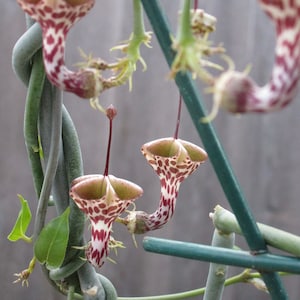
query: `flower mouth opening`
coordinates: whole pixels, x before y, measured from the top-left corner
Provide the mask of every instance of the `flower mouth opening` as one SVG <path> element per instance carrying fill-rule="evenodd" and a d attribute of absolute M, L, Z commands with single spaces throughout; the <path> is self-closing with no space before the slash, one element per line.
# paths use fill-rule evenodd
<path fill-rule="evenodd" d="M 182 156 L 183 155 L 190 158 L 191 161 L 196 162 L 204 162 L 208 156 L 206 152 L 201 148 L 191 143 L 179 139 L 169 138 L 167 139 L 162 139 L 146 144 L 142 147 L 142 151 L 146 152 L 153 156 L 170 157 L 174 157 L 178 155 Z"/>
<path fill-rule="evenodd" d="M 159 142 L 153 143 L 149 143 L 147 146 L 147 144 L 142 148 L 144 149 L 148 152 L 155 156 L 170 157 L 176 156 L 178 154 L 179 148 L 176 142 L 175 143 L 175 139 L 171 138 L 173 139 L 166 139 L 157 141 Z"/>
<path fill-rule="evenodd" d="M 25 0 L 27 1 L 23 1 L 30 4 L 36 4 L 41 0 Z"/>
<path fill-rule="evenodd" d="M 187 152 L 189 157 L 190 157 L 191 161 L 195 162 L 199 162 L 201 163 L 205 161 L 208 157 L 206 151 L 199 147 L 191 143 L 184 141 L 180 141 Z"/>
<path fill-rule="evenodd" d="M 106 194 L 106 189 L 107 185 L 106 181 L 101 178 L 90 178 L 74 184 L 72 188 L 73 193 L 79 198 L 88 200 L 99 199 L 103 198 Z"/>
<path fill-rule="evenodd" d="M 65 2 L 72 6 L 75 6 L 85 4 L 85 3 L 91 1 L 89 0 L 64 0 Z"/>
<path fill-rule="evenodd" d="M 78 178 L 74 180 L 71 189 L 72 194 L 78 199 L 93 200 L 101 199 L 105 197 L 110 199 L 112 197 L 117 200 L 125 201 L 135 199 L 139 197 L 143 194 L 142 188 L 135 184 L 129 181 L 123 179 L 117 178 L 112 175 L 107 176 L 99 175 L 87 175 Z"/>
<path fill-rule="evenodd" d="M 119 199 L 120 200 L 130 200 L 135 199 L 139 197 L 143 194 L 143 192 L 142 188 L 135 184 L 129 181 L 122 179 L 117 178 L 111 175 L 109 175 L 109 180 L 115 192 Z"/>

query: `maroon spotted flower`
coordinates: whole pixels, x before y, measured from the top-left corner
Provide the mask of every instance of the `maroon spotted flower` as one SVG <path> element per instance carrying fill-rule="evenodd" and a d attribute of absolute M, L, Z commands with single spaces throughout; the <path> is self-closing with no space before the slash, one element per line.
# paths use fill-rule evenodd
<path fill-rule="evenodd" d="M 141 211 L 132 211 L 123 222 L 131 233 L 143 233 L 151 230 L 155 230 L 160 228 L 170 220 L 174 212 L 179 189 L 181 183 L 198 168 L 200 164 L 204 162 L 207 158 L 207 153 L 201 148 L 189 142 L 180 139 L 170 138 L 163 138 L 147 143 L 142 146 L 141 150 L 148 162 L 160 178 L 161 192 L 159 206 L 155 212 L 151 214 Z"/>
<path fill-rule="evenodd" d="M 211 115 L 208 120 L 215 116 L 220 105 L 228 111 L 235 113 L 260 112 L 267 112 L 279 110 L 288 105 L 294 98 L 297 90 L 300 74 L 300 1 L 280 0 L 275 1 L 267 0 L 259 0 L 261 7 L 274 23 L 276 28 L 276 37 L 275 60 L 270 80 L 267 84 L 261 87 L 256 84 L 246 73 L 238 72 L 232 68 L 228 71 L 223 73 L 216 81 L 214 85 L 214 99 L 215 107 Z"/>
<path fill-rule="evenodd" d="M 82 68 L 75 72 L 68 69 L 65 65 L 64 57 L 65 55 L 65 43 L 68 32 L 74 24 L 87 14 L 94 4 L 96 0 L 17 0 L 22 9 L 33 19 L 41 25 L 43 37 L 43 53 L 45 70 L 50 81 L 55 85 L 61 89 L 73 93 L 82 98 L 96 98 L 103 89 L 103 83 L 100 72 L 97 68 Z"/>
<path fill-rule="evenodd" d="M 91 239 L 86 250 L 86 256 L 88 261 L 96 267 L 101 267 L 103 264 L 108 254 L 112 224 L 119 215 L 126 210 L 126 209 L 134 200 L 142 195 L 143 191 L 139 186 L 126 180 L 117 178 L 111 175 L 106 176 L 100 175 L 86 175 L 73 180 L 70 191 L 70 195 L 77 205 L 88 217 L 91 223 Z"/>

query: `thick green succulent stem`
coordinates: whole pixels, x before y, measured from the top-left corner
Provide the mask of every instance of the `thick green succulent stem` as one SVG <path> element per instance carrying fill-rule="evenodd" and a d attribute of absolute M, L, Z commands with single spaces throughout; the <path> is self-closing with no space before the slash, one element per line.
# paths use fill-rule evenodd
<path fill-rule="evenodd" d="M 45 78 L 45 74 L 43 64 L 42 52 L 40 49 L 33 58 L 33 65 L 29 79 L 28 84 L 28 90 L 25 108 L 24 119 L 24 134 L 25 142 L 27 150 L 28 158 L 30 163 L 33 176 L 33 180 L 36 194 L 37 198 L 39 198 L 44 180 L 44 176 L 41 161 L 40 148 L 38 128 L 38 120 L 41 97 L 42 96 Z"/>
<path fill-rule="evenodd" d="M 221 300 L 222 298 L 224 287 L 228 266 L 221 264 L 215 263 L 211 263 L 210 266 L 208 275 L 206 283 L 206 287 L 203 300 Z M 216 247 L 229 248 L 231 249 L 234 245 L 235 237 L 235 233 L 224 234 L 215 229 L 214 232 L 212 242 L 212 246 Z"/>
<path fill-rule="evenodd" d="M 294 255 L 300 258 L 300 236 L 295 235 L 277 228 L 267 225 L 261 223 L 257 223 L 258 228 L 260 229 L 261 233 L 265 240 L 267 244 L 273 247 L 289 253 Z M 218 205 L 215 209 L 214 213 L 211 213 L 210 215 L 216 228 L 220 231 L 227 233 L 231 233 L 233 232 L 242 235 L 243 234 L 241 229 L 234 214 Z"/>

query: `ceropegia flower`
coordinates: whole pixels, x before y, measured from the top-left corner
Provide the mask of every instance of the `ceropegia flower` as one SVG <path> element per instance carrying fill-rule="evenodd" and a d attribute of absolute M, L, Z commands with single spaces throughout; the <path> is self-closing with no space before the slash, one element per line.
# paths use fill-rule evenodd
<path fill-rule="evenodd" d="M 123 44 L 112 49 L 120 49 L 126 56 L 116 62 L 108 63 L 99 58 L 94 58 L 90 55 L 85 55 L 81 49 L 81 53 L 85 61 L 76 65 L 79 67 L 78 71 L 71 71 L 66 67 L 64 58 L 66 37 L 71 27 L 79 20 L 87 14 L 89 10 L 93 7 L 95 0 L 17 0 L 23 10 L 41 25 L 43 36 L 43 51 L 45 70 L 50 81 L 55 85 L 61 89 L 73 93 L 82 98 L 90 98 L 93 107 L 104 111 L 97 99 L 100 93 L 107 89 L 121 85 L 128 81 L 131 88 L 132 75 L 136 68 L 137 61 L 140 61 L 146 70 L 146 65 L 140 54 L 140 48 L 141 44 L 149 45 L 151 34 L 145 31 L 143 19 L 142 8 L 140 0 L 133 0 L 133 16 L 134 30 L 129 40 Z M 106 70 L 113 70 L 113 76 L 106 78 L 102 78 L 102 72 Z"/>
<path fill-rule="evenodd" d="M 163 138 L 144 144 L 141 149 L 142 152 L 148 162 L 157 174 L 159 176 L 161 188 L 161 192 L 159 206 L 155 212 L 151 214 L 141 211 L 132 211 L 122 222 L 127 225 L 128 230 L 132 233 L 142 233 L 160 228 L 171 219 L 174 212 L 179 189 L 181 183 L 198 168 L 200 164 L 204 162 L 207 158 L 207 153 L 201 148 L 189 142 L 180 139 L 170 138 Z"/>
<path fill-rule="evenodd" d="M 95 266 L 100 267 L 102 266 L 108 253 L 112 224 L 115 220 L 134 200 L 142 195 L 143 191 L 138 185 L 123 179 L 117 178 L 111 175 L 106 176 L 100 175 L 86 175 L 78 178 L 73 181 L 70 190 L 70 195 L 77 205 L 88 217 L 91 223 L 91 240 L 88 245 L 86 251 L 86 256 L 88 261 Z"/>
<path fill-rule="evenodd" d="M 215 116 L 220 106 L 232 113 L 239 113 L 256 112 L 260 113 L 280 110 L 291 102 L 296 93 L 300 75 L 300 19 L 299 17 L 300 5 L 299 1 L 280 0 L 276 1 L 263 0 L 259 0 L 262 8 L 276 26 L 276 43 L 274 64 L 269 82 L 263 86 L 259 86 L 249 77 L 247 72 L 241 72 L 235 71 L 232 67 L 217 78 L 212 89 L 214 93 L 214 108 L 212 113 L 210 119 Z"/>
<path fill-rule="evenodd" d="M 24 11 L 33 19 L 41 25 L 43 37 L 43 54 L 45 70 L 50 81 L 55 85 L 61 89 L 73 93 L 82 98 L 94 98 L 98 96 L 101 91 L 105 88 L 99 69 L 90 67 L 81 68 L 75 72 L 68 69 L 65 65 L 64 57 L 65 53 L 65 43 L 67 35 L 71 27 L 79 20 L 87 14 L 94 4 L 96 0 L 17 0 Z"/>
<path fill-rule="evenodd" d="M 217 53 L 224 53 L 224 48 L 220 46 L 212 48 L 211 43 L 208 39 L 209 33 L 215 30 L 216 18 L 206 13 L 201 9 L 196 9 L 190 10 L 190 0 L 183 0 L 183 8 L 180 17 L 177 35 L 172 44 L 172 48 L 177 52 L 171 67 L 171 77 L 175 76 L 179 71 L 191 71 L 193 75 L 198 77 L 205 82 L 209 84 L 213 82 L 213 77 L 206 69 L 207 67 L 211 67 L 222 70 L 222 67 L 206 59 L 207 57 Z"/>

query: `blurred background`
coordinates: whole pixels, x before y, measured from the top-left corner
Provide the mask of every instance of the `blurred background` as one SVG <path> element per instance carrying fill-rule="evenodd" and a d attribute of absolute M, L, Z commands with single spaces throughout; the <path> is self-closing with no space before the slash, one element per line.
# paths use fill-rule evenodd
<path fill-rule="evenodd" d="M 299 114 L 300 98 L 296 98 L 284 111 L 263 115 L 234 116 L 221 111 L 213 123 L 257 221 L 299 234 L 300 188 L 300 141 L 298 137 L 300 122 Z M 14 0 L 1 0 L 2 14 L 0 21 L 0 79 L 0 137 L 1 141 L 0 162 L 0 233 L 1 299 L 66 299 L 49 285 L 38 265 L 30 278 L 29 288 L 11 283 L 16 279 L 13 275 L 27 267 L 32 255 L 31 246 L 22 242 L 10 243 L 6 238 L 13 226 L 19 210 L 18 192 L 29 200 L 31 208 L 35 211 L 36 201 L 23 136 L 23 118 L 26 89 L 12 71 L 11 62 L 12 47 L 25 30 L 25 20 L 23 12 Z M 119 110 L 114 126 L 110 174 L 133 181 L 144 188 L 144 196 L 136 201 L 138 210 L 155 211 L 160 194 L 158 178 L 140 153 L 141 144 L 155 139 L 172 136 L 175 128 L 178 100 L 178 91 L 174 83 L 167 78 L 169 70 L 154 36 L 151 49 L 142 47 L 142 54 L 149 68 L 144 73 L 140 64 L 133 78 L 133 89 L 130 93 L 127 85 L 104 93 L 99 100 L 105 108 L 111 103 Z M 132 239 L 125 228 L 116 223 L 113 237 L 124 242 L 126 249 L 119 249 L 117 258 L 112 252 L 111 256 L 117 263 L 106 262 L 99 271 L 113 282 L 120 296 L 144 296 L 179 292 L 204 286 L 208 270 L 208 263 L 194 261 L 148 253 L 142 249 L 142 236 L 136 236 L 138 248 L 133 245 Z M 260 86 L 268 81 L 273 64 L 275 35 L 273 25 L 259 7 L 257 1 L 247 0 L 207 1 L 201 0 L 199 6 L 218 18 L 217 30 L 211 37 L 215 44 L 222 42 L 228 54 L 235 60 L 237 70 L 243 70 L 249 63 L 252 67 L 251 75 Z M 230 209 L 209 160 L 182 184 L 173 220 L 161 230 L 148 234 L 152 236 L 205 244 L 210 244 L 214 228 L 208 216 L 218 204 Z M 79 47 L 84 51 L 111 61 L 122 54 L 118 52 L 109 52 L 110 48 L 127 39 L 132 31 L 132 16 L 131 1 L 109 0 L 98 0 L 93 10 L 71 30 L 67 43 L 66 63 L 70 67 L 80 60 Z M 108 130 L 108 122 L 102 114 L 90 108 L 88 102 L 66 93 L 64 102 L 76 125 L 81 143 L 85 174 L 102 173 L 104 168 Z M 251 299 L 269 299 L 268 295 L 247 284 L 239 284 L 225 289 L 224 300 Z M 180 129 L 180 138 L 193 142 L 201 146 L 201 142 L 184 106 Z M 161 0 L 162 6 L 165 10 L 175 34 L 178 14 L 179 1 Z M 300 298 L 300 278 L 296 276 L 283 278 L 291 300 Z M 204 100 L 209 111 L 212 103 L 210 95 L 205 95 Z M 239 237 L 237 244 L 247 249 L 243 239 Z M 230 275 L 243 271 L 237 268 L 230 268 Z M 146 18 L 147 30 L 152 30 Z"/>

